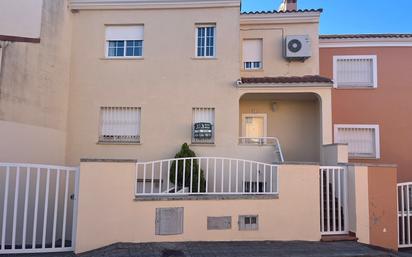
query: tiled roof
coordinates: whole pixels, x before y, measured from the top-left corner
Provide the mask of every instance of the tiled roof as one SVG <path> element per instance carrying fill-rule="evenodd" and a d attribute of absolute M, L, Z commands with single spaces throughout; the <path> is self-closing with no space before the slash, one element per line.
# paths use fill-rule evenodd
<path fill-rule="evenodd" d="M 264 84 L 271 83 L 275 84 L 290 83 L 328 83 L 332 84 L 333 82 L 331 79 L 324 77 L 316 75 L 306 75 L 308 76 L 304 76 L 298 77 L 299 76 L 285 77 L 269 77 L 241 78 L 241 83 L 248 84 Z"/>
<path fill-rule="evenodd" d="M 412 34 L 336 34 L 334 35 L 320 35 L 320 39 L 355 39 L 374 38 L 412 38 Z"/>
<path fill-rule="evenodd" d="M 323 9 L 297 9 L 299 10 L 285 11 L 279 11 L 275 10 L 267 11 L 260 11 L 242 12 L 241 14 L 245 15 L 258 14 L 273 14 L 290 13 L 297 13 L 314 12 L 323 12 Z"/>

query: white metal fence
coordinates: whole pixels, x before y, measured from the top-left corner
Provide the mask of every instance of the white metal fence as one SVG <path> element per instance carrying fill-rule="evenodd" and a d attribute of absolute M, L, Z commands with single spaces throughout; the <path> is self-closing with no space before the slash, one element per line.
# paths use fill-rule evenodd
<path fill-rule="evenodd" d="M 398 244 L 400 248 L 408 247 L 412 247 L 411 231 L 412 219 L 411 221 L 412 215 L 412 181 L 407 183 L 401 183 L 397 185 L 398 205 L 398 225 L 399 229 L 398 234 Z"/>
<path fill-rule="evenodd" d="M 163 160 L 149 162 L 137 163 L 136 168 L 136 196 L 171 195 L 197 195 L 201 194 L 205 195 L 233 195 L 246 194 L 263 195 L 278 194 L 278 166 L 259 162 L 245 160 L 225 158 L 207 157 L 196 157 L 194 158 L 183 158 Z"/>
<path fill-rule="evenodd" d="M 322 235 L 327 235 L 344 234 L 348 233 L 348 210 L 347 170 L 343 167 L 320 167 L 320 182 L 321 228 Z"/>
<path fill-rule="evenodd" d="M 0 215 L 0 254 L 15 253 L 28 253 L 73 251 L 74 245 L 77 201 L 78 169 L 69 167 L 26 164 L 22 164 L 0 163 L 0 204 L 1 208 Z"/>

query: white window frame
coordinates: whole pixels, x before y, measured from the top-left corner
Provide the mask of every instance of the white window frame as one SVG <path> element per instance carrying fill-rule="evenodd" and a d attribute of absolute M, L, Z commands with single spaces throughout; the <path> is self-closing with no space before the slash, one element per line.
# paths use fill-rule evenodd
<path fill-rule="evenodd" d="M 333 74 L 334 88 L 348 88 L 353 89 L 360 88 L 358 89 L 373 88 L 377 88 L 378 86 L 378 66 L 377 64 L 378 60 L 377 55 L 340 55 L 338 56 L 333 56 Z M 373 85 L 371 86 L 359 86 L 355 85 L 351 86 L 339 86 L 337 81 L 338 75 L 338 70 L 337 72 L 338 66 L 338 61 L 343 59 L 371 59 L 373 63 L 373 70 L 372 68 L 373 76 Z"/>
<path fill-rule="evenodd" d="M 144 54 L 144 50 L 145 40 L 144 41 L 145 28 L 143 24 L 136 24 L 132 25 L 106 25 L 105 28 L 105 58 L 108 59 L 143 59 Z M 106 36 L 106 30 L 110 27 L 132 27 L 135 26 L 141 26 L 143 30 L 143 39 L 129 39 L 121 40 L 123 39 L 117 40 L 108 40 Z M 142 41 L 142 54 L 139 56 L 127 56 L 126 53 L 127 45 L 127 41 Z M 109 56 L 109 41 L 123 41 L 124 45 L 124 55 L 122 56 Z"/>
<path fill-rule="evenodd" d="M 263 68 L 263 38 L 244 38 L 242 42 L 242 55 L 243 69 L 246 71 L 251 71 L 262 70 Z M 245 61 L 244 58 L 244 47 L 245 41 L 260 41 L 260 52 L 261 50 L 260 56 L 260 60 L 250 61 Z M 251 63 L 251 68 L 247 68 L 246 65 L 247 63 Z M 259 63 L 259 67 L 255 67 L 255 63 Z"/>
<path fill-rule="evenodd" d="M 373 129 L 375 132 L 375 156 L 371 157 L 367 157 L 361 156 L 362 157 L 356 156 L 350 156 L 351 159 L 380 159 L 380 126 L 376 124 L 335 124 L 334 127 L 334 142 L 337 143 L 337 136 L 339 132 L 339 129 L 349 128 L 360 129 Z"/>
<path fill-rule="evenodd" d="M 200 23 L 199 24 L 195 24 L 195 58 L 198 59 L 215 59 L 217 55 L 217 46 L 216 48 L 217 42 L 217 25 L 214 23 L 203 23 L 205 24 Z M 213 52 L 213 56 L 199 56 L 198 53 L 198 28 L 209 28 L 212 27 L 214 28 L 214 34 L 213 47 L 214 51 Z M 207 40 L 205 40 L 205 44 L 204 46 L 206 52 Z"/>
<path fill-rule="evenodd" d="M 248 117 L 255 118 L 263 118 L 264 120 L 264 133 L 263 137 L 267 137 L 267 128 L 268 130 L 267 123 L 267 114 L 265 113 L 246 113 L 242 114 L 242 137 L 246 137 L 246 118 L 250 118 Z"/>
<path fill-rule="evenodd" d="M 257 61 L 253 62 L 244 62 L 244 70 L 248 71 L 255 70 L 261 70 L 263 69 L 262 64 L 262 62 L 260 61 Z M 248 66 L 245 64 L 250 63 L 251 63 L 251 68 L 247 68 L 246 66 Z M 259 67 L 255 67 L 256 62 L 257 63 L 259 63 Z"/>

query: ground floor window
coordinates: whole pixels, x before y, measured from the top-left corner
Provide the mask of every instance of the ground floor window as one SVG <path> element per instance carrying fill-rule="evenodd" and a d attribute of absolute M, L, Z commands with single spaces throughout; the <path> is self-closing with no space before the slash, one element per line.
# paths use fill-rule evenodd
<path fill-rule="evenodd" d="M 101 107 L 100 114 L 100 129 L 99 142 L 116 143 L 140 143 L 140 130 L 141 108 L 137 107 Z"/>
<path fill-rule="evenodd" d="M 380 158 L 379 128 L 379 125 L 357 125 L 337 124 L 335 126 L 334 135 L 335 143 L 348 143 L 349 156 L 353 158 Z"/>
<path fill-rule="evenodd" d="M 215 136 L 215 108 L 193 108 L 192 113 L 193 113 L 192 126 L 192 143 L 199 144 L 214 144 Z"/>

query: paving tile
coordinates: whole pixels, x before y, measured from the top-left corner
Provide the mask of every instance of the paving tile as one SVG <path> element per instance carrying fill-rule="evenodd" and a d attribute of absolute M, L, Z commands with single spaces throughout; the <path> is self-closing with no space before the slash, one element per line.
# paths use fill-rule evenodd
<path fill-rule="evenodd" d="M 332 242 L 331 243 L 290 241 L 286 242 L 273 241 L 275 242 L 199 242 L 177 243 L 162 243 L 140 244 L 116 244 L 94 251 L 79 255 L 78 257 L 162 257 L 165 250 L 183 251 L 185 257 L 412 257 L 411 253 L 403 252 L 396 254 L 372 248 L 365 245 L 354 242 Z M 50 254 L 13 255 L 13 257 L 77 257 L 72 253 L 53 253 Z M 182 257 L 178 255 L 172 257 Z"/>

